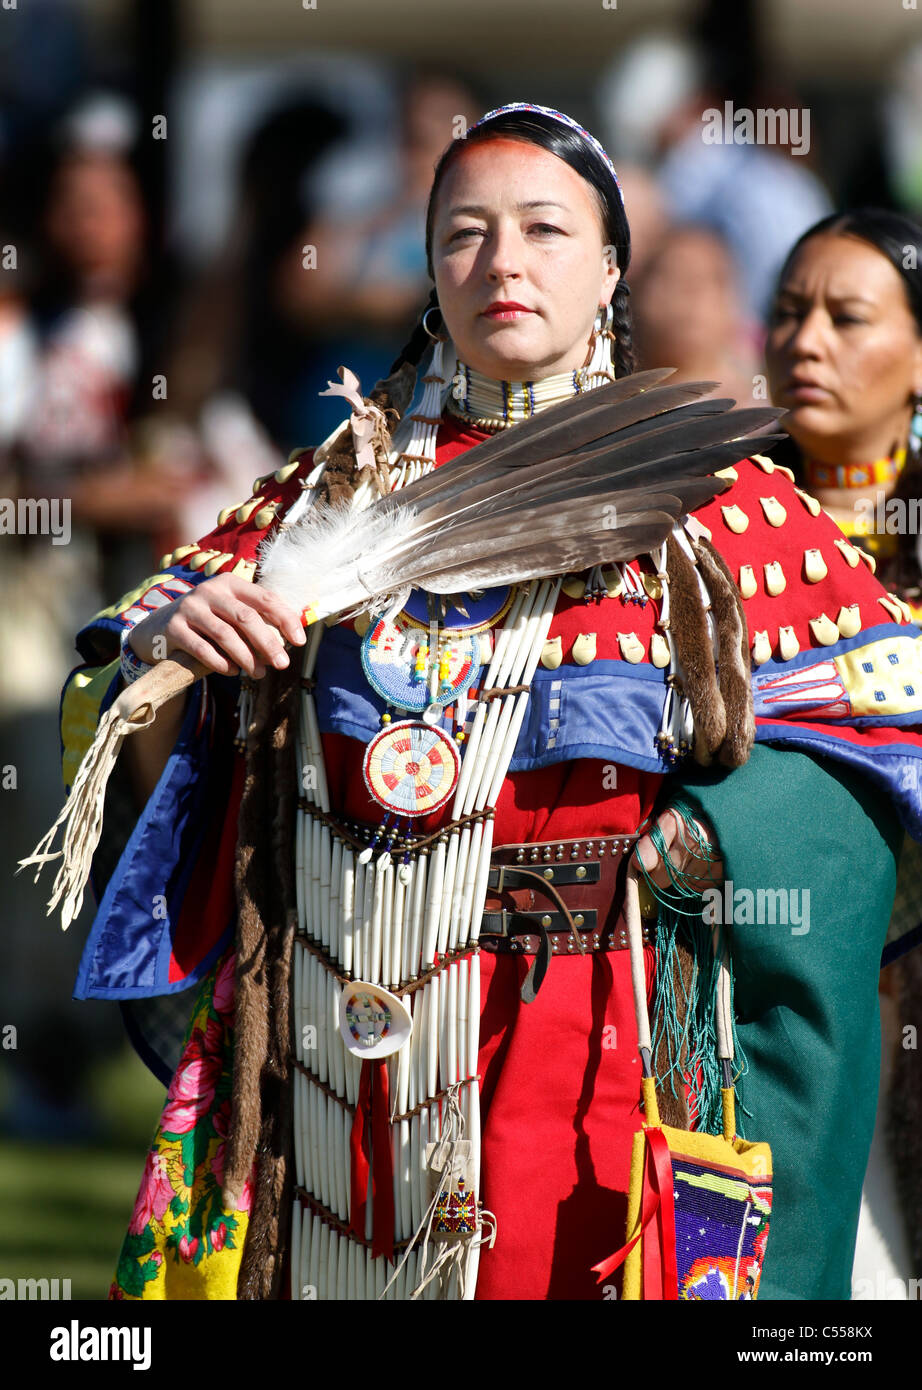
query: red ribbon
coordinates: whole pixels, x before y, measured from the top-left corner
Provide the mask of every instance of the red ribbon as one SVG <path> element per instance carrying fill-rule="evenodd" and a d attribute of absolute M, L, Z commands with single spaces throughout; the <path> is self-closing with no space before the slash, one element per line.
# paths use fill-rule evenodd
<path fill-rule="evenodd" d="M 646 1139 L 644 1177 L 639 1225 L 631 1239 L 611 1256 L 593 1267 L 600 1283 L 618 1268 L 645 1232 L 642 1256 L 642 1295 L 644 1300 L 678 1300 L 673 1177 L 668 1141 L 660 1128 L 648 1128 L 643 1131 Z M 650 1226 L 657 1217 L 655 1228 Z"/>
<path fill-rule="evenodd" d="M 370 1172 L 371 1181 L 373 1223 L 372 1230 L 372 1257 L 384 1256 L 392 1261 L 395 1235 L 395 1220 L 392 1153 L 389 1117 L 389 1082 L 386 1058 L 362 1062 L 358 1099 L 350 1137 L 351 1175 L 351 1230 L 360 1240 L 365 1240 L 367 1204 Z"/>

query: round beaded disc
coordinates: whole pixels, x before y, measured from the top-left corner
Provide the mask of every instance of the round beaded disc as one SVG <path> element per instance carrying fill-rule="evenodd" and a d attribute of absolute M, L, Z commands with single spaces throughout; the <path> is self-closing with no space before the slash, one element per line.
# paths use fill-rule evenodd
<path fill-rule="evenodd" d="M 438 727 L 419 721 L 402 721 L 386 727 L 367 745 L 363 763 L 363 772 L 369 792 L 386 809 L 401 816 L 411 817 L 420 816 L 436 810 L 448 800 L 457 784 L 460 766 L 460 756 L 454 742 Z"/>
<path fill-rule="evenodd" d="M 479 636 L 441 630 L 440 635 L 440 655 L 447 657 L 447 672 L 435 695 L 430 697 L 427 675 L 428 661 L 424 656 L 422 675 L 417 673 L 417 657 L 421 646 L 428 651 L 428 631 L 406 621 L 403 614 L 389 622 L 380 617 L 372 621 L 362 641 L 361 656 L 363 670 L 370 685 L 390 705 L 417 713 L 432 705 L 444 707 L 455 702 L 461 694 L 477 683 L 481 669 L 479 658 Z"/>

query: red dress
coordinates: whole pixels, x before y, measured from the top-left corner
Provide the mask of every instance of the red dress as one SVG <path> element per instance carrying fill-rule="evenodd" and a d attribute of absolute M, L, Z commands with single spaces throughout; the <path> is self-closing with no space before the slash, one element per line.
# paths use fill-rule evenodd
<path fill-rule="evenodd" d="M 518 994 L 531 958 L 481 951 L 481 1048 L 482 1204 L 498 1219 L 495 1246 L 482 1251 L 477 1284 L 477 1299 L 598 1299 L 604 1295 L 591 1268 L 623 1242 L 632 1136 L 640 1124 L 640 1076 L 628 950 L 554 957 L 535 1001 L 525 1005 Z M 635 832 L 650 812 L 663 777 L 619 765 L 615 772 L 600 760 L 582 759 L 506 776 L 496 809 L 494 845 L 621 835 Z M 627 627 L 649 638 L 655 618 L 652 602 L 642 610 L 613 598 L 590 604 L 561 596 L 550 632 L 568 655 L 579 631 L 595 630 L 597 657 L 620 659 L 617 632 Z M 331 805 L 348 818 L 375 823 L 382 813 L 365 789 L 361 769 L 363 745 L 340 735 L 326 734 L 323 741 Z M 448 417 L 438 433 L 437 465 L 488 436 Z M 423 822 L 426 832 L 447 819 L 448 811 Z M 648 971 L 652 978 L 653 949 L 646 947 Z"/>

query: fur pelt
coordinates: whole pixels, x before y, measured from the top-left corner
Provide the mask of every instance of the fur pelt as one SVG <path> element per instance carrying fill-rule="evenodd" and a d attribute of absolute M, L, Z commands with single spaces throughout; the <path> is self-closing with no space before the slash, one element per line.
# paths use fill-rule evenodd
<path fill-rule="evenodd" d="M 719 763 L 731 767 L 740 767 L 748 760 L 754 744 L 756 731 L 751 681 L 751 669 L 748 627 L 740 594 L 725 561 L 712 544 L 702 537 L 696 546 L 699 567 L 708 589 L 718 637 L 718 682 L 726 713 L 726 734 L 717 752 Z"/>
<path fill-rule="evenodd" d="M 669 582 L 670 628 L 682 674 L 685 692 L 690 702 L 694 724 L 694 758 L 700 765 L 708 765 L 723 741 L 727 727 L 727 716 L 717 678 L 712 648 L 694 566 L 672 536 L 667 541 L 667 571 Z"/>
<path fill-rule="evenodd" d="M 248 730 L 246 774 L 239 819 L 235 881 L 238 912 L 232 1110 L 227 1146 L 223 1201 L 231 1211 L 238 1206 L 242 1188 L 255 1163 L 249 1223 L 238 1279 L 238 1299 L 275 1299 L 281 1296 L 291 1202 L 291 1053 L 289 991 L 290 962 L 297 919 L 294 873 L 294 836 L 298 789 L 294 749 L 299 703 L 299 662 L 280 672 L 270 669 L 257 686 L 252 719 Z"/>

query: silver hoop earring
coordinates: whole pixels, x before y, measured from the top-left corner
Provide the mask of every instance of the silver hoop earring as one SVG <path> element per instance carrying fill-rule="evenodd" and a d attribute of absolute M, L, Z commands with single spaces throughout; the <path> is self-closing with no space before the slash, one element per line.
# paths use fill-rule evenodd
<path fill-rule="evenodd" d="M 441 313 L 440 307 L 436 304 L 428 307 L 424 313 L 421 320 L 423 329 L 433 341 L 440 341 L 444 340 L 443 335 L 435 333 L 428 326 L 427 321 L 429 314 L 435 311 Z"/>

